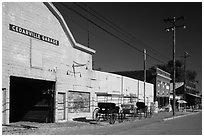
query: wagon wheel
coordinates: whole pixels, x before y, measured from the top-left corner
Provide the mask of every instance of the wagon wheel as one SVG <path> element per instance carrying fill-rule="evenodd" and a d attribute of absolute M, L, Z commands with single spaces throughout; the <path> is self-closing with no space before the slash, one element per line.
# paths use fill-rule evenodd
<path fill-rule="evenodd" d="M 110 124 L 114 124 L 116 120 L 116 117 L 114 113 L 112 114 L 110 114 L 109 117 L 109 122 Z"/>
<path fill-rule="evenodd" d="M 151 113 L 152 112 L 148 111 L 147 116 L 149 118 L 151 118 Z"/>
<path fill-rule="evenodd" d="M 147 115 L 146 117 L 149 118 L 151 117 L 151 114 L 150 110 L 148 110 L 146 111 Z"/>
<path fill-rule="evenodd" d="M 142 112 L 141 111 L 143 110 L 139 109 L 138 111 L 139 119 L 143 118 L 142 117 Z"/>
<path fill-rule="evenodd" d="M 100 119 L 100 114 L 98 113 L 99 109 L 100 108 L 96 108 L 93 112 L 93 116 L 92 114 L 93 120 L 99 121 Z"/>
<path fill-rule="evenodd" d="M 114 124 L 116 120 L 116 110 L 114 109 L 112 110 L 110 110 L 109 117 L 108 116 L 109 120 L 108 118 L 110 124 Z"/>
<path fill-rule="evenodd" d="M 123 122 L 124 118 L 122 117 L 124 116 L 123 112 L 119 112 L 118 115 L 118 121 L 119 123 Z"/>
<path fill-rule="evenodd" d="M 151 109 L 149 112 L 149 118 L 151 118 L 153 114 Z"/>
<path fill-rule="evenodd" d="M 102 121 L 107 121 L 109 119 L 109 115 L 105 113 L 101 113 L 100 115 L 99 113 L 99 119 L 100 117 Z"/>
<path fill-rule="evenodd" d="M 145 108 L 144 111 L 144 116 L 146 119 L 148 114 L 147 113 L 147 108 Z"/>
<path fill-rule="evenodd" d="M 138 110 L 134 109 L 133 113 L 132 116 L 133 114 L 133 119 L 135 119 L 137 115 L 137 111 Z"/>
<path fill-rule="evenodd" d="M 144 118 L 147 118 L 147 113 L 148 112 L 144 111 Z"/>

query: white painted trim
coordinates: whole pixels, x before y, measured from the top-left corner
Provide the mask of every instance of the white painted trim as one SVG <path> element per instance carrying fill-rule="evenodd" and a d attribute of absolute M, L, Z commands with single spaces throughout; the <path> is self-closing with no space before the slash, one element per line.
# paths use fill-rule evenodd
<path fill-rule="evenodd" d="M 83 45 L 76 42 L 72 34 L 65 21 L 62 15 L 61 14 L 54 5 L 50 2 L 44 2 L 45 5 L 52 13 L 58 20 L 67 37 L 71 40 L 72 44 L 73 47 L 80 50 L 91 54 L 95 54 L 96 52 L 96 51 Z"/>
<path fill-rule="evenodd" d="M 161 71 L 166 74 L 171 75 L 171 74 L 157 67 L 158 70 Z"/>
<path fill-rule="evenodd" d="M 56 102 L 55 106 L 56 104 L 55 118 L 56 120 L 54 121 L 59 122 L 64 122 L 68 121 L 68 95 L 66 91 L 57 91 L 56 94 Z M 65 119 L 63 120 L 59 120 L 57 116 L 58 112 L 58 94 L 61 93 L 65 94 L 65 109 L 64 114 L 65 112 Z"/>
<path fill-rule="evenodd" d="M 164 118 L 163 121 L 166 121 L 178 118 L 185 117 L 186 116 L 198 114 L 200 112 L 190 112 L 190 113 L 177 116 L 170 117 L 168 118 Z"/>
<path fill-rule="evenodd" d="M 165 78 L 171 80 L 171 78 L 165 76 L 160 74 L 157 74 L 157 75 Z"/>

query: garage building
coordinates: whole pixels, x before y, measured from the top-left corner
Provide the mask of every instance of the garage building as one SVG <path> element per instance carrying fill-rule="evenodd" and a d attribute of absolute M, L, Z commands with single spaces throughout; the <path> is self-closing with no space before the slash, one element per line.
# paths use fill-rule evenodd
<path fill-rule="evenodd" d="M 12 122 L 23 121 L 46 122 L 63 122 L 78 117 L 86 117 L 91 118 L 93 110 L 97 103 L 98 93 L 106 92 L 109 94 L 113 94 L 134 95 L 138 99 L 143 96 L 140 91 L 142 82 L 137 80 L 110 73 L 96 71 L 92 70 L 92 55 L 95 54 L 95 50 L 86 47 L 76 42 L 64 19 L 58 10 L 54 7 L 52 3 L 10 3 L 4 2 L 2 5 L 2 85 L 2 124 L 8 124 Z M 153 84 L 147 84 L 148 93 L 150 101 L 153 102 Z"/>

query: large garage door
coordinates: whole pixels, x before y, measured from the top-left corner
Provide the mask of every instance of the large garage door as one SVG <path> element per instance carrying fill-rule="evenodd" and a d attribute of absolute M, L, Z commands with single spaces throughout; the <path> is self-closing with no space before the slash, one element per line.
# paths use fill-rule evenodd
<path fill-rule="evenodd" d="M 11 76 L 10 79 L 10 122 L 24 121 L 43 122 L 53 122 L 53 108 L 54 101 L 53 97 L 54 97 L 55 82 L 42 80 L 33 79 L 18 77 Z"/>

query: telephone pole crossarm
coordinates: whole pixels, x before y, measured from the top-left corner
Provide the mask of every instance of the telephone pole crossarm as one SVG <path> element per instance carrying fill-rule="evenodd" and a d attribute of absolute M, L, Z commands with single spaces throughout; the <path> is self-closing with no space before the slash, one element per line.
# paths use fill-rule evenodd
<path fill-rule="evenodd" d="M 173 32 L 174 28 L 174 27 L 167 27 L 169 28 L 165 28 L 165 31 L 169 32 L 171 29 Z M 186 26 L 184 25 L 178 25 L 180 26 L 175 26 L 176 29 L 177 28 L 184 28 L 185 30 Z"/>

